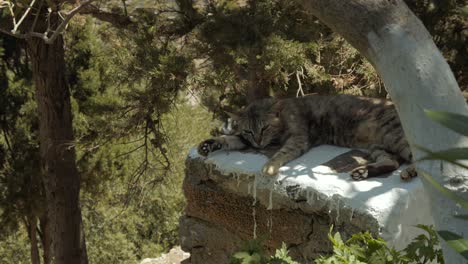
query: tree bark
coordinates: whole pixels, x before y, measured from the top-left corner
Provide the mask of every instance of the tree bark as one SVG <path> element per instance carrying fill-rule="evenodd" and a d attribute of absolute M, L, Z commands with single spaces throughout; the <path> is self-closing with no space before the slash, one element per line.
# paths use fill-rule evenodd
<path fill-rule="evenodd" d="M 247 92 L 246 90 L 247 98 L 247 102 L 250 103 L 257 100 L 265 98 L 269 96 L 269 88 L 268 84 L 258 75 L 263 72 L 257 60 L 256 55 L 260 53 L 256 48 L 250 55 L 249 60 L 247 72 Z"/>
<path fill-rule="evenodd" d="M 51 244 L 51 240 L 50 235 L 51 237 L 51 233 L 49 230 L 49 225 L 47 219 L 47 215 L 45 214 L 39 218 L 40 233 L 39 233 L 43 250 L 43 263 L 46 264 L 50 264 L 51 262 L 52 257 Z"/>
<path fill-rule="evenodd" d="M 51 234 L 53 263 L 82 264 L 82 253 L 84 249 L 81 234 L 82 224 L 79 203 L 80 180 L 75 161 L 75 151 L 73 141 L 72 117 L 69 92 L 65 77 L 64 44 L 61 35 L 51 44 L 45 44 L 43 40 L 38 38 L 28 39 L 28 49 L 31 59 L 33 76 L 36 92 L 36 99 L 38 107 L 40 128 L 39 132 L 41 163 L 41 167 L 44 177 L 44 182 L 46 194 L 48 221 L 48 230 Z M 51 25 L 60 20 L 57 13 L 53 11 L 50 15 Z M 38 24 L 47 22 L 39 18 Z M 38 28 L 45 28 L 47 25 L 38 25 Z"/>
<path fill-rule="evenodd" d="M 85 236 L 83 223 L 81 214 L 81 210 L 80 213 L 80 226 L 81 224 L 80 233 L 80 238 L 81 256 L 81 264 L 88 264 L 88 258 L 87 254 L 86 241 Z"/>
<path fill-rule="evenodd" d="M 31 249 L 30 255 L 31 253 L 31 263 L 34 264 L 40 264 L 40 256 L 38 247 L 37 234 L 36 229 L 37 231 L 37 220 L 36 216 L 30 215 L 27 222 L 28 234 L 31 246 L 30 251 Z"/>
<path fill-rule="evenodd" d="M 398 111 L 407 138 L 410 144 L 415 161 L 421 158 L 425 155 L 414 147 L 418 145 L 427 147 L 434 151 L 464 146 L 468 146 L 467 139 L 431 121 L 425 116 L 424 109 L 443 110 L 468 115 L 468 109 L 457 83 L 447 63 L 435 45 L 430 35 L 421 22 L 409 9 L 402 0 L 297 0 L 308 10 L 336 32 L 340 34 L 369 60 L 381 76 Z M 468 232 L 468 225 L 463 220 L 453 217 L 454 214 L 468 214 L 467 210 L 462 210 L 452 201 L 433 188 L 431 184 L 422 179 L 432 205 L 432 212 L 437 230 L 447 230 L 466 236 Z M 417 169 L 425 171 L 432 175 L 438 182 L 466 199 L 468 195 L 466 191 L 468 184 L 467 172 L 440 161 L 417 163 Z M 466 263 L 463 257 L 442 242 L 446 264 Z"/>

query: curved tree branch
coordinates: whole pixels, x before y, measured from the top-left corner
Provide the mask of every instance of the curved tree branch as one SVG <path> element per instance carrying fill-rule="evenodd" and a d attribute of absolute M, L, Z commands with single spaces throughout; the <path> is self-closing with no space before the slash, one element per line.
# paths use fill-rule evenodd
<path fill-rule="evenodd" d="M 89 4 L 95 1 L 96 0 L 85 0 L 87 1 L 83 1 L 80 5 L 76 7 L 66 14 L 66 15 L 63 20 L 55 30 L 51 37 L 47 37 L 45 34 L 43 38 L 45 42 L 45 43 L 49 44 L 53 43 L 58 36 L 59 35 L 63 32 L 71 19 Z"/>
<path fill-rule="evenodd" d="M 90 15 L 97 19 L 101 21 L 110 23 L 111 24 L 116 27 L 123 28 L 133 24 L 134 23 L 129 16 L 106 11 L 105 11 L 94 5 L 90 5 L 88 6 L 82 10 L 81 14 L 85 14 Z M 126 6 L 125 8 L 125 14 L 126 12 Z"/>
<path fill-rule="evenodd" d="M 336 32 L 340 34 L 366 57 L 380 74 L 397 109 L 408 141 L 411 146 L 415 160 L 419 160 L 424 154 L 414 146 L 424 146 L 434 151 L 444 150 L 455 147 L 468 146 L 468 140 L 460 135 L 434 123 L 425 116 L 424 109 L 442 110 L 467 115 L 468 109 L 457 83 L 447 63 L 434 43 L 430 35 L 419 19 L 414 15 L 402 0 L 298 0 L 305 8 Z M 429 195 L 434 221 L 438 230 L 447 230 L 462 234 L 468 234 L 468 226 L 463 220 L 456 218 L 454 214 L 468 214 L 468 210 L 462 210 L 451 200 L 439 194 L 430 183 L 422 179 L 425 189 Z M 461 197 L 467 198 L 468 173 L 440 161 L 417 163 L 417 169 L 427 171 L 440 183 Z M 466 263 L 463 257 L 443 243 L 445 262 L 453 264 Z"/>

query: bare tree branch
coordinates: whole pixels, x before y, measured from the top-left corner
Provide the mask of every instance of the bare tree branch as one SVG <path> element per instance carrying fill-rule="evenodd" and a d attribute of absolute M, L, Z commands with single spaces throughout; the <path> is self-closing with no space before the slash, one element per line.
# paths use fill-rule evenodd
<path fill-rule="evenodd" d="M 22 39 L 27 39 L 33 37 L 37 37 L 43 39 L 46 44 L 52 44 L 60 34 L 62 34 L 65 29 L 72 18 L 95 0 L 88 0 L 84 1 L 69 12 L 65 14 L 62 21 L 53 32 L 53 34 L 49 37 L 50 27 L 44 33 L 34 32 L 34 28 L 36 24 L 39 15 L 37 13 L 31 28 L 28 33 L 19 33 L 18 28 L 22 23 L 29 13 L 33 6 L 36 0 L 33 0 L 17 24 L 13 9 L 14 5 L 9 2 L 6 4 L 10 11 L 12 17 L 13 23 L 13 29 L 10 31 L 0 28 L 0 32 Z M 40 5 L 42 8 L 42 0 Z"/>
<path fill-rule="evenodd" d="M 44 39 L 48 37 L 44 35 L 44 34 L 36 32 L 32 32 L 21 34 L 23 33 L 13 33 L 10 31 L 0 28 L 0 32 L 4 33 L 11 36 L 21 39 L 27 39 L 32 37 L 36 37 Z"/>
<path fill-rule="evenodd" d="M 29 33 L 30 33 L 34 32 L 34 30 L 36 26 L 38 19 L 40 15 L 39 9 L 40 10 L 41 10 L 43 5 L 43 0 L 41 0 L 41 1 L 38 8 L 38 12 L 37 12 L 32 25 L 29 31 Z"/>
<path fill-rule="evenodd" d="M 109 12 L 102 10 L 98 7 L 94 5 L 89 5 L 83 10 L 82 10 L 81 14 L 88 14 L 101 21 L 110 23 L 115 26 L 120 27 L 125 27 L 129 25 L 133 24 L 133 22 L 127 14 L 126 7 L 125 8 L 125 15 Z"/>
<path fill-rule="evenodd" d="M 71 19 L 85 7 L 91 3 L 95 1 L 96 0 L 89 0 L 85 1 L 68 13 L 62 22 L 56 29 L 52 36 L 49 38 L 45 35 L 44 38 L 45 43 L 50 44 L 54 42 L 56 38 L 60 35 L 68 24 Z"/>
<path fill-rule="evenodd" d="M 124 8 L 124 12 L 125 16 L 128 16 L 128 14 L 126 0 L 122 0 L 122 3 Z"/>
<path fill-rule="evenodd" d="M 34 4 L 36 0 L 32 0 L 30 5 L 29 5 L 27 9 L 24 13 L 23 15 L 18 22 L 17 24 L 16 22 L 12 31 L 13 34 L 15 34 L 18 28 L 22 23 L 30 11 Z"/>
<path fill-rule="evenodd" d="M 304 78 L 304 70 L 302 66 L 300 68 L 300 72 L 298 69 L 296 72 L 296 76 L 298 84 L 298 88 L 297 90 L 296 97 L 299 97 L 299 95 L 303 96 L 305 95 L 302 86 L 301 77 Z"/>
<path fill-rule="evenodd" d="M 12 16 L 13 24 L 16 25 L 16 20 L 13 8 L 14 7 L 14 3 L 13 5 L 12 3 L 8 1 L 7 4 L 8 7 L 11 15 Z"/>

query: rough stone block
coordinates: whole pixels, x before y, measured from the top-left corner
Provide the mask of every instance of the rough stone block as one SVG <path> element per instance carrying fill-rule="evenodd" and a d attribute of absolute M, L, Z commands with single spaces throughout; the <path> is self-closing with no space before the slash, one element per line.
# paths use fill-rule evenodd
<path fill-rule="evenodd" d="M 325 145 L 317 147 L 281 168 L 278 177 L 265 177 L 260 174 L 261 168 L 268 158 L 262 154 L 220 151 L 212 154 L 207 158 L 199 156 L 193 148 L 186 162 L 186 177 L 184 183 L 184 191 L 187 201 L 185 215 L 181 218 L 180 235 L 182 249 L 191 253 L 191 263 L 227 263 L 230 255 L 240 249 L 244 241 L 259 238 L 264 240 L 265 249 L 271 253 L 284 242 L 288 245 L 291 255 L 302 263 L 311 263 L 317 257 L 331 252 L 331 246 L 327 237 L 331 225 L 346 238 L 356 232 L 367 231 L 380 236 L 398 249 L 402 248 L 410 242 L 412 238 L 422 232 L 413 225 L 420 224 L 433 224 L 429 209 L 429 203 L 419 178 L 409 182 L 401 182 L 398 170 L 391 174 L 358 182 L 352 180 L 347 172 L 355 166 L 366 162 L 366 154 L 359 151 Z"/>

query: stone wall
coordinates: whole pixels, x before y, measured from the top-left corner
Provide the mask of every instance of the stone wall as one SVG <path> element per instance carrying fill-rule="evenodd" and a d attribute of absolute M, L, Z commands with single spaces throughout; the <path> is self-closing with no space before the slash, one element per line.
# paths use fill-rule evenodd
<path fill-rule="evenodd" d="M 364 153 L 331 146 L 319 146 L 281 169 L 279 176 L 272 178 L 260 176 L 259 171 L 268 158 L 260 154 L 235 152 L 220 152 L 211 154 L 208 158 L 201 157 L 193 149 L 186 160 L 186 177 L 184 183 L 184 191 L 187 201 L 186 213 L 180 220 L 180 240 L 183 251 L 190 252 L 190 263 L 228 263 L 230 255 L 239 250 L 246 241 L 256 238 L 264 240 L 265 249 L 271 253 L 283 243 L 286 243 L 293 258 L 302 263 L 312 263 L 317 256 L 331 253 L 331 246 L 327 237 L 331 225 L 345 237 L 360 231 L 368 231 L 385 239 L 399 249 L 405 246 L 420 231 L 412 226 L 419 223 L 432 224 L 427 200 L 419 179 L 406 183 L 400 181 L 397 171 L 390 175 L 359 182 L 352 181 L 346 171 L 355 166 L 366 162 Z"/>

